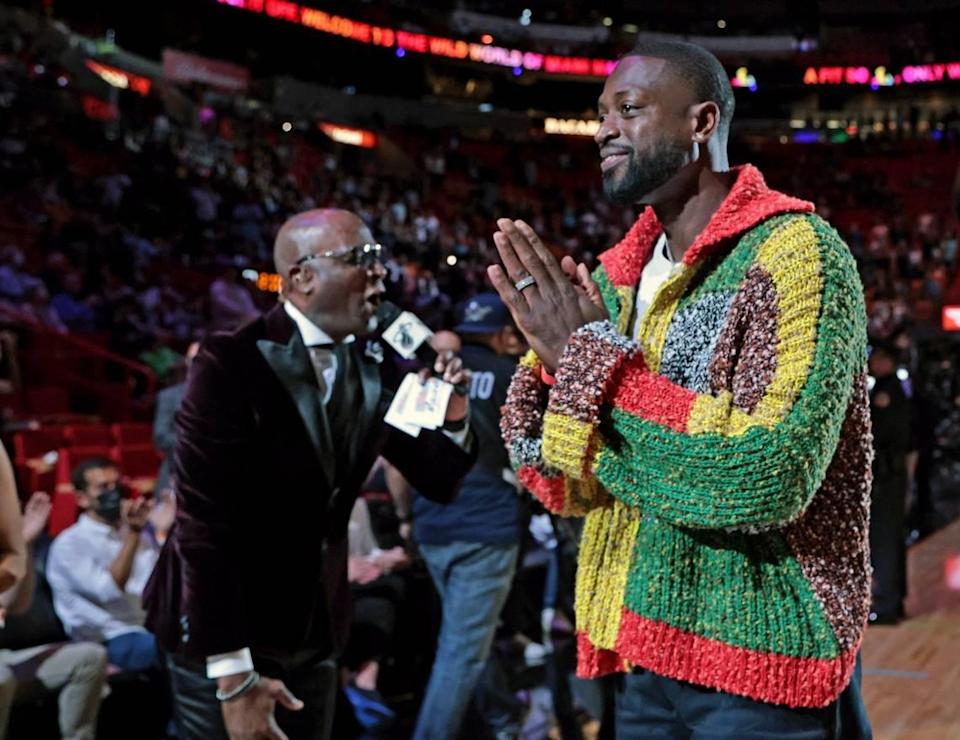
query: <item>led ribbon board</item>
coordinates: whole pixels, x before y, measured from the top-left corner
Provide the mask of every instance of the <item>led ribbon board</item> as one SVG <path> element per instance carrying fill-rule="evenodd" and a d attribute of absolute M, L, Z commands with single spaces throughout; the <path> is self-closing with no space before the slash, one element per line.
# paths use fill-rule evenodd
<path fill-rule="evenodd" d="M 523 70 L 559 75 L 606 77 L 617 63 L 613 60 L 544 54 L 449 38 L 411 32 L 378 26 L 332 14 L 285 0 L 216 0 L 219 4 L 307 27 L 317 31 L 373 46 Z"/>

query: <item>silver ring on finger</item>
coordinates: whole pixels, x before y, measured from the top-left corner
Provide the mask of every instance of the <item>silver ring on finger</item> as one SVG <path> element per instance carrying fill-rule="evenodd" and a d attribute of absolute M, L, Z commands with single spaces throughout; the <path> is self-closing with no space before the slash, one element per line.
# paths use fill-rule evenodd
<path fill-rule="evenodd" d="M 525 289 L 536 284 L 535 278 L 531 275 L 527 275 L 519 280 L 514 284 L 517 291 L 521 292 Z"/>

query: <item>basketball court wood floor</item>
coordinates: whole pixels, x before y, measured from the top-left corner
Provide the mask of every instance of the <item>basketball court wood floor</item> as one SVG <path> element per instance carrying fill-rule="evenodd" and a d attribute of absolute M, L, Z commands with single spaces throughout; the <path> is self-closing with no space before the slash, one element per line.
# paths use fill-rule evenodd
<path fill-rule="evenodd" d="M 908 619 L 893 627 L 869 627 L 863 645 L 863 694 L 876 740 L 960 740 L 960 591 L 948 589 L 945 580 L 945 562 L 950 555 L 960 555 L 960 520 L 911 548 L 908 554 L 908 598 L 906 604 Z"/>

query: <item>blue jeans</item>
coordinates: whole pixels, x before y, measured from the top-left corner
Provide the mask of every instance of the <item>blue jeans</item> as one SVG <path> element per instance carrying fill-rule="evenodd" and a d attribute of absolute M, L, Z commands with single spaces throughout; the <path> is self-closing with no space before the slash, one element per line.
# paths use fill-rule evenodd
<path fill-rule="evenodd" d="M 156 640 L 152 633 L 137 630 L 125 633 L 106 641 L 108 662 L 124 671 L 136 672 L 159 668 L 160 663 Z"/>
<path fill-rule="evenodd" d="M 858 652 L 854 672 L 850 682 L 838 699 L 839 726 L 837 737 L 843 740 L 872 740 L 872 728 L 870 724 L 862 697 L 862 667 L 861 654 Z"/>
<path fill-rule="evenodd" d="M 461 723 L 488 659 L 500 614 L 508 595 L 517 564 L 518 545 L 507 546 L 457 542 L 444 545 L 421 545 L 420 549 L 437 590 L 443 602 L 441 630 L 434 664 L 413 737 L 417 740 L 437 740 L 458 737 Z"/>
<path fill-rule="evenodd" d="M 641 669 L 624 675 L 616 697 L 616 736 L 618 740 L 643 740 L 647 738 L 670 738 L 689 740 L 717 740 L 721 738 L 764 740 L 771 738 L 798 740 L 833 740 L 838 737 L 838 706 L 837 701 L 823 708 L 793 708 L 765 703 L 658 675 Z"/>

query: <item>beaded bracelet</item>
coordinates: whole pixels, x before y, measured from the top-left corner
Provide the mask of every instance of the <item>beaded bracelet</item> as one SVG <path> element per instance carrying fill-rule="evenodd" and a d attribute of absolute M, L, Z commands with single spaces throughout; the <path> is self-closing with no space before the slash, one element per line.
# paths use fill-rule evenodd
<path fill-rule="evenodd" d="M 217 688 L 216 697 L 220 702 L 228 702 L 238 698 L 253 689 L 260 680 L 260 675 L 255 671 L 251 671 L 249 675 L 240 684 L 229 691 L 225 692 Z"/>

